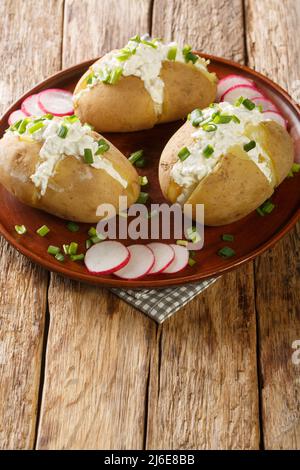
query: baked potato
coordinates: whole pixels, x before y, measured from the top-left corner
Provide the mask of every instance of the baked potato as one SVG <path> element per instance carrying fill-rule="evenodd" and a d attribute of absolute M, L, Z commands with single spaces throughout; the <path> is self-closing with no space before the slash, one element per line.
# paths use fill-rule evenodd
<path fill-rule="evenodd" d="M 190 47 L 179 48 L 176 43 L 165 44 L 159 40 L 146 41 L 137 36 L 129 41 L 125 48 L 112 51 L 104 56 L 92 65 L 79 81 L 74 92 L 74 103 L 75 113 L 82 122 L 89 122 L 98 132 L 128 132 L 151 128 L 156 124 L 177 120 L 183 118 L 195 107 L 205 107 L 214 101 L 216 95 L 217 81 L 215 74 L 207 71 L 207 61 L 192 53 Z"/>
<path fill-rule="evenodd" d="M 53 118 L 49 116 L 36 119 L 28 118 L 11 126 L 0 141 L 0 182 L 5 188 L 22 202 L 68 220 L 93 223 L 100 219 L 97 210 L 98 206 L 103 203 L 110 203 L 119 211 L 119 196 L 128 196 L 128 206 L 135 202 L 139 196 L 140 188 L 138 176 L 133 166 L 121 152 L 98 134 L 92 131 L 89 126 L 81 125 L 77 117 Z"/>
<path fill-rule="evenodd" d="M 196 204 L 204 204 L 205 225 L 215 226 L 227 224 L 240 219 L 257 208 L 272 195 L 274 188 L 280 184 L 290 171 L 294 157 L 293 143 L 288 131 L 275 121 L 265 120 L 264 115 L 257 109 L 248 110 L 241 102 L 239 107 L 224 103 L 214 104 L 202 111 L 197 109 L 190 114 L 185 124 L 174 134 L 165 147 L 160 158 L 159 173 L 160 186 L 165 197 L 172 203 L 192 204 L 194 218 L 196 218 Z"/>

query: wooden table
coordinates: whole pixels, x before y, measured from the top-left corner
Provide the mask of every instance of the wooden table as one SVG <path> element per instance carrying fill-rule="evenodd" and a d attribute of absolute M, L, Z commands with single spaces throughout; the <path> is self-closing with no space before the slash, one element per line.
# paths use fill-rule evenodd
<path fill-rule="evenodd" d="M 4 449 L 144 449 L 217 449 L 300 448 L 300 366 L 292 363 L 292 342 L 300 338 L 299 292 L 300 288 L 299 226 L 270 252 L 224 276 L 212 287 L 159 327 L 152 321 L 105 290 L 80 284 L 47 272 L 33 264 L 1 240 L 0 296 L 0 447 Z M 0 98 L 1 112 L 24 91 L 54 72 L 123 45 L 131 35 L 149 31 L 152 35 L 190 43 L 197 49 L 245 63 L 272 78 L 291 92 L 300 77 L 300 0 L 103 0 L 0 0 L 0 64 Z"/>

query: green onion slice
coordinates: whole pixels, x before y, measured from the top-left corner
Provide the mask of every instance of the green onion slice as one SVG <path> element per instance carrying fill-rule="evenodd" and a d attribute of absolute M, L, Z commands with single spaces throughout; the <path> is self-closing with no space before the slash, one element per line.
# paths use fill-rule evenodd
<path fill-rule="evenodd" d="M 190 113 L 189 118 L 191 122 L 194 127 L 199 127 L 200 123 L 202 122 L 204 118 L 203 119 L 203 114 L 201 110 L 202 109 L 195 109 Z"/>
<path fill-rule="evenodd" d="M 256 142 L 252 140 L 250 141 L 243 146 L 244 150 L 247 152 L 251 150 L 256 147 Z"/>
<path fill-rule="evenodd" d="M 65 258 L 63 254 L 59 252 L 59 254 L 58 252 L 55 256 L 55 259 L 59 261 L 59 262 L 63 262 Z"/>
<path fill-rule="evenodd" d="M 144 186 L 148 184 L 148 180 L 147 176 L 139 176 L 139 182 L 141 186 Z"/>
<path fill-rule="evenodd" d="M 192 267 L 196 264 L 196 260 L 192 259 L 194 258 L 189 257 L 188 263 L 190 267 Z"/>
<path fill-rule="evenodd" d="M 244 98 L 245 97 L 241 96 L 235 101 L 234 106 L 238 107 L 243 103 L 244 99 Z"/>
<path fill-rule="evenodd" d="M 212 122 L 208 122 L 210 123 L 206 123 L 201 126 L 204 131 L 209 132 L 213 132 L 217 130 L 217 125 Z"/>
<path fill-rule="evenodd" d="M 230 234 L 222 234 L 222 237 L 221 237 L 223 241 L 227 241 L 231 242 L 234 241 L 234 236 Z"/>
<path fill-rule="evenodd" d="M 96 156 L 97 155 L 103 154 L 109 150 L 110 146 L 104 139 L 100 139 L 98 142 L 98 148 L 96 152 Z"/>
<path fill-rule="evenodd" d="M 140 194 L 136 202 L 138 204 L 145 204 L 147 201 L 149 197 L 149 194 L 145 192 L 140 192 Z"/>
<path fill-rule="evenodd" d="M 292 167 L 291 169 L 292 173 L 298 173 L 300 170 L 300 164 L 298 163 L 293 163 Z"/>
<path fill-rule="evenodd" d="M 80 261 L 84 259 L 84 254 L 75 254 L 77 255 L 71 255 L 70 258 L 72 261 Z"/>
<path fill-rule="evenodd" d="M 168 51 L 167 58 L 167 59 L 171 61 L 175 61 L 177 53 L 177 47 L 175 46 L 171 46 Z"/>
<path fill-rule="evenodd" d="M 112 85 L 116 84 L 119 80 L 122 74 L 123 69 L 121 68 L 123 67 L 117 67 L 111 71 L 110 76 L 108 82 L 108 83 Z"/>
<path fill-rule="evenodd" d="M 24 118 L 18 128 L 18 133 L 20 134 L 24 134 L 26 130 L 26 128 L 28 124 L 30 121 L 30 119 L 29 118 L 25 118 L 25 120 Z"/>
<path fill-rule="evenodd" d="M 74 242 L 71 242 L 69 246 L 68 254 L 71 255 L 76 255 L 78 247 L 78 243 Z"/>
<path fill-rule="evenodd" d="M 69 254 L 69 244 L 64 244 L 62 245 L 64 253 L 67 255 Z"/>
<path fill-rule="evenodd" d="M 61 138 L 65 139 L 68 133 L 68 127 L 66 125 L 62 124 L 61 125 L 58 130 L 57 133 L 57 135 Z"/>
<path fill-rule="evenodd" d="M 146 162 L 145 158 L 140 158 L 140 159 L 136 161 L 135 166 L 138 168 L 144 168 L 146 163 Z"/>
<path fill-rule="evenodd" d="M 44 127 L 44 123 L 43 122 L 39 122 L 35 124 L 29 128 L 29 133 L 32 134 L 36 132 L 42 128 Z"/>
<path fill-rule="evenodd" d="M 191 154 L 191 153 L 187 147 L 183 147 L 178 153 L 178 156 L 181 161 L 183 161 L 187 159 Z"/>
<path fill-rule="evenodd" d="M 85 148 L 84 150 L 84 154 L 83 158 L 85 163 L 90 164 L 94 163 L 94 160 L 92 150 L 89 148 Z"/>
<path fill-rule="evenodd" d="M 60 248 L 56 246 L 50 245 L 49 244 L 47 251 L 49 254 L 54 255 L 55 255 L 60 252 Z"/>
<path fill-rule="evenodd" d="M 269 214 L 274 210 L 275 206 L 270 200 L 266 200 L 259 208 L 261 210 L 264 215 Z"/>
<path fill-rule="evenodd" d="M 188 244 L 188 241 L 184 240 L 178 240 L 177 239 L 176 244 L 180 246 L 185 246 L 185 248 Z"/>
<path fill-rule="evenodd" d="M 97 231 L 95 227 L 90 227 L 90 229 L 88 230 L 88 234 L 91 238 L 92 237 L 97 235 Z"/>
<path fill-rule="evenodd" d="M 228 123 L 232 120 L 232 116 L 228 115 L 224 115 L 218 114 L 214 117 L 213 122 L 216 124 L 226 124 Z"/>
<path fill-rule="evenodd" d="M 247 108 L 248 110 L 252 110 L 256 107 L 255 103 L 254 103 L 250 100 L 247 98 L 242 101 L 243 106 Z"/>
<path fill-rule="evenodd" d="M 232 248 L 225 246 L 218 251 L 218 255 L 224 258 L 229 258 L 233 257 L 236 253 L 235 252 Z"/>
<path fill-rule="evenodd" d="M 93 244 L 92 240 L 88 239 L 87 239 L 85 243 L 86 250 L 87 249 L 89 249 Z"/>
<path fill-rule="evenodd" d="M 15 227 L 14 227 L 16 232 L 20 235 L 22 235 L 26 233 L 27 231 L 26 227 L 24 226 L 26 225 L 15 225 Z"/>
<path fill-rule="evenodd" d="M 208 145 L 204 148 L 203 152 L 203 156 L 204 154 L 205 158 L 209 158 L 214 152 L 214 148 L 210 145 Z"/>
<path fill-rule="evenodd" d="M 67 223 L 67 227 L 69 231 L 74 232 L 80 231 L 79 230 L 79 225 L 74 222 L 71 221 Z"/>
<path fill-rule="evenodd" d="M 42 226 L 36 230 L 36 233 L 42 237 L 46 236 L 50 231 L 50 229 L 45 225 Z"/>
<path fill-rule="evenodd" d="M 69 123 L 72 124 L 80 120 L 79 119 L 76 115 L 75 115 L 71 115 L 73 116 L 68 116 L 64 117 L 64 120 Z"/>
<path fill-rule="evenodd" d="M 128 160 L 133 164 L 134 164 L 143 157 L 143 155 L 144 151 L 141 149 L 139 150 L 134 152 L 129 156 Z"/>

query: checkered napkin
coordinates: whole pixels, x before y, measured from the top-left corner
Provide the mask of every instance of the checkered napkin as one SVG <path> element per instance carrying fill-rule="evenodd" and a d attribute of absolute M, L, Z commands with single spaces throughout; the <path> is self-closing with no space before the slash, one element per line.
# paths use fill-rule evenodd
<path fill-rule="evenodd" d="M 112 288 L 110 290 L 119 297 L 144 313 L 158 323 L 161 323 L 171 316 L 195 297 L 215 282 L 217 278 L 212 278 L 200 282 L 176 287 L 160 289 L 141 289 L 137 290 Z"/>

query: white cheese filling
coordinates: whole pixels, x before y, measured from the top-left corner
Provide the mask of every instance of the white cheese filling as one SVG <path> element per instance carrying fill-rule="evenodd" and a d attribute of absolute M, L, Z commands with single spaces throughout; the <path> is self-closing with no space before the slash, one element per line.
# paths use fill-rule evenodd
<path fill-rule="evenodd" d="M 104 73 L 110 73 L 121 68 L 121 73 L 124 77 L 132 75 L 136 76 L 142 79 L 145 87 L 153 101 L 155 110 L 157 114 L 161 114 L 164 96 L 164 82 L 160 77 L 160 73 L 163 61 L 169 60 L 168 55 L 170 50 L 176 50 L 176 55 L 174 59 L 177 62 L 186 63 L 186 58 L 183 52 L 183 48 L 179 46 L 176 42 L 164 43 L 159 40 L 152 41 L 152 46 L 146 43 L 130 40 L 123 50 L 112 51 L 105 55 L 101 61 L 96 63 L 90 68 L 94 75 L 87 87 L 74 96 L 74 102 L 76 103 L 82 94 L 88 91 L 100 81 Z M 208 61 L 199 57 L 193 65 L 197 68 L 208 73 L 207 68 Z M 125 60 L 119 60 L 120 55 L 124 49 L 134 52 Z"/>
<path fill-rule="evenodd" d="M 83 158 L 85 149 L 89 149 L 93 157 L 93 162 L 89 165 L 95 168 L 103 170 L 120 183 L 125 189 L 127 186 L 127 182 L 114 168 L 111 162 L 105 156 L 105 154 L 95 155 L 99 147 L 95 138 L 90 135 L 91 129 L 88 125 L 83 125 L 78 121 L 71 123 L 61 118 L 54 118 L 52 119 L 46 119 L 42 121 L 44 127 L 31 134 L 30 130 L 31 127 L 35 126 L 34 119 L 28 123 L 24 133 L 20 135 L 19 130 L 9 130 L 8 132 L 25 140 L 29 140 L 43 143 L 39 153 L 40 159 L 35 169 L 35 173 L 30 177 L 34 184 L 40 191 L 40 195 L 43 196 L 47 189 L 49 178 L 54 175 L 56 164 L 66 156 L 73 156 L 76 158 Z M 63 138 L 58 135 L 61 125 L 66 126 L 67 130 L 67 135 Z"/>
<path fill-rule="evenodd" d="M 171 177 L 179 186 L 183 187 L 183 191 L 178 200 L 181 204 L 186 199 L 197 183 L 210 173 L 220 159 L 222 155 L 225 155 L 232 146 L 237 145 L 243 146 L 251 141 L 245 134 L 245 129 L 248 124 L 253 124 L 255 125 L 267 120 L 264 116 L 258 109 L 248 110 L 242 104 L 238 107 L 226 102 L 223 102 L 202 110 L 204 120 L 200 125 L 192 134 L 193 140 L 193 144 L 188 147 L 190 154 L 185 160 L 181 161 L 179 158 L 171 170 Z M 257 141 L 256 146 L 247 152 L 250 159 L 254 162 L 267 178 L 270 183 L 273 181 L 273 173 L 272 162 L 269 156 L 261 147 Z M 205 122 L 212 121 L 214 113 L 219 112 L 223 115 L 233 115 L 237 117 L 240 122 L 233 120 L 227 123 L 221 124 L 216 124 L 214 131 L 208 132 L 200 126 Z M 203 154 L 208 145 L 212 147 L 213 153 L 207 157 Z"/>

